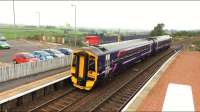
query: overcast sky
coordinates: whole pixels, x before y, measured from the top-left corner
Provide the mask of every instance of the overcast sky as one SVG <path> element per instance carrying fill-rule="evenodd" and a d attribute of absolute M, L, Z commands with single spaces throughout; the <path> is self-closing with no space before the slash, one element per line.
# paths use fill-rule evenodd
<path fill-rule="evenodd" d="M 85 27 L 96 28 L 94 27 L 103 28 L 117 28 L 126 29 L 147 30 L 151 30 L 156 24 L 161 22 L 165 24 L 165 28 L 170 29 L 186 30 L 195 29 L 200 29 L 200 13 L 199 15 L 200 7 L 200 1 L 81 1 L 77 2 L 73 1 L 15 1 L 16 19 L 16 24 L 38 25 L 38 14 L 35 13 L 38 11 L 41 13 L 41 25 L 50 25 L 63 26 L 67 23 L 74 27 L 74 7 L 71 6 L 71 4 L 77 4 L 77 27 Z M 13 11 L 12 7 L 13 3 L 12 1 L 0 1 L 0 23 L 6 23 L 13 24 Z"/>

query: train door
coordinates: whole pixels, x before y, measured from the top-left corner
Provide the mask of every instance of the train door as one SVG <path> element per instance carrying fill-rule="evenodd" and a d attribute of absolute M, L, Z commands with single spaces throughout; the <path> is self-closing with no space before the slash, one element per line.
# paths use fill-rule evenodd
<path fill-rule="evenodd" d="M 105 74 L 107 78 L 109 76 L 110 66 L 110 54 L 106 54 L 105 63 L 106 65 L 105 70 Z"/>
<path fill-rule="evenodd" d="M 153 44 L 152 42 L 151 48 L 152 52 L 156 52 L 157 44 L 156 40 L 155 39 L 151 39 L 153 40 Z"/>
<path fill-rule="evenodd" d="M 80 62 L 78 63 L 77 64 L 78 67 L 75 68 L 78 68 L 76 74 L 77 72 L 77 84 L 83 86 L 85 86 L 87 79 L 88 65 L 88 55 L 85 53 L 80 53 L 80 55 L 76 58 L 79 58 L 77 62 Z"/>

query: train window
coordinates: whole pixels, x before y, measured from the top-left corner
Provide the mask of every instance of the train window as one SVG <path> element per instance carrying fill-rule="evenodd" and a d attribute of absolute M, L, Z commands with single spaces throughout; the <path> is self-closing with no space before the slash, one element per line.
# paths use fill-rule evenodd
<path fill-rule="evenodd" d="M 77 56 L 75 55 L 74 54 L 73 59 L 72 66 L 76 66 L 77 60 Z"/>
<path fill-rule="evenodd" d="M 107 51 L 107 49 L 103 47 L 99 47 L 99 49 L 103 51 L 103 52 L 106 51 Z"/>
<path fill-rule="evenodd" d="M 98 71 L 101 72 L 103 68 L 103 66 L 99 58 L 98 63 Z"/>
<path fill-rule="evenodd" d="M 95 71 L 95 58 L 94 57 L 90 57 L 89 60 L 89 70 L 94 71 Z"/>

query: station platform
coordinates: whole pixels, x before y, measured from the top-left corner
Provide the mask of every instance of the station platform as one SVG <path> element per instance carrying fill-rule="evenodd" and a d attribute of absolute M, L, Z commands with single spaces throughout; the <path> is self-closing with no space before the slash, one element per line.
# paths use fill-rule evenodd
<path fill-rule="evenodd" d="M 8 90 L 1 91 L 0 94 L 0 104 L 2 104 L 6 102 L 10 101 L 25 95 L 38 90 L 48 86 L 54 84 L 58 82 L 66 79 L 70 77 L 69 72 L 70 71 L 66 71 L 66 72 L 59 73 L 54 75 L 43 78 L 40 79 L 29 83 L 24 84 Z"/>
<path fill-rule="evenodd" d="M 122 111 L 200 111 L 200 86 L 199 88 L 200 82 L 200 52 L 194 52 L 182 51 L 176 55 L 166 62 L 158 71 L 147 83 L 138 93 L 137 95 L 130 100 L 128 104 L 124 107 Z"/>

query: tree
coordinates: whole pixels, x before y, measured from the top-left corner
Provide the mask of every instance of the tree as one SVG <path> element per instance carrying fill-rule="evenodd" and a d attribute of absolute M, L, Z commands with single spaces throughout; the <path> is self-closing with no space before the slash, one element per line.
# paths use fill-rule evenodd
<path fill-rule="evenodd" d="M 150 35 L 153 36 L 160 36 L 165 34 L 164 29 L 163 31 L 164 25 L 163 23 L 159 23 L 158 25 L 157 23 L 157 27 L 156 25 L 152 31 L 151 31 Z"/>

